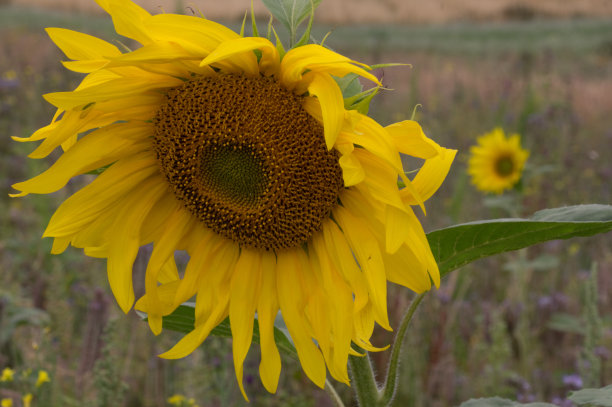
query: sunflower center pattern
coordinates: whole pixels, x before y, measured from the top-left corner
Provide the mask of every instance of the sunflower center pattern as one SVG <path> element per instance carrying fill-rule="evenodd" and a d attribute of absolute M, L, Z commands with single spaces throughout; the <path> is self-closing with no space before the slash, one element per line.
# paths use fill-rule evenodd
<path fill-rule="evenodd" d="M 326 149 L 322 125 L 303 109 L 300 97 L 280 86 L 274 79 L 263 77 L 250 78 L 238 75 L 217 75 L 195 79 L 169 91 L 155 118 L 154 148 L 161 170 L 178 198 L 190 212 L 212 230 L 246 247 L 273 250 L 296 247 L 305 242 L 322 224 L 338 201 L 338 196 L 343 187 L 343 179 L 337 151 Z"/>
<path fill-rule="evenodd" d="M 514 170 L 514 163 L 512 157 L 506 156 L 502 156 L 496 161 L 495 165 L 495 169 L 498 175 L 502 177 L 506 177 L 512 174 Z"/>

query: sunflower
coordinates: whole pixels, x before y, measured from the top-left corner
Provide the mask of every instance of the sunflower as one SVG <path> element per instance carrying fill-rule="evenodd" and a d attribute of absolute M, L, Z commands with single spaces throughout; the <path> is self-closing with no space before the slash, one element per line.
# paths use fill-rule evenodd
<path fill-rule="evenodd" d="M 439 272 L 424 232 L 411 206 L 421 206 L 436 191 L 447 174 L 455 154 L 427 138 L 418 123 L 408 120 L 384 127 L 366 115 L 347 108 L 336 78 L 354 74 L 378 84 L 368 67 L 316 44 L 302 45 L 286 52 L 265 38 L 245 37 L 202 17 L 168 14 L 152 15 L 129 0 L 95 0 L 111 15 L 117 33 L 143 45 L 128 53 L 101 39 L 61 28 L 46 29 L 51 38 L 71 61 L 63 62 L 68 69 L 87 74 L 76 90 L 47 94 L 44 98 L 58 109 L 51 123 L 21 141 L 43 141 L 29 156 L 42 159 L 61 145 L 63 153 L 49 169 L 30 180 L 13 185 L 19 196 L 31 193 L 46 194 L 61 189 L 73 176 L 104 169 L 93 181 L 65 200 L 54 213 L 43 236 L 54 238 L 52 253 L 61 253 L 71 244 L 93 257 L 106 258 L 109 284 L 121 309 L 127 313 L 132 306 L 147 313 L 151 330 L 158 335 L 162 329 L 162 318 L 195 296 L 195 329 L 161 356 L 172 359 L 187 356 L 205 340 L 213 328 L 229 316 L 233 340 L 233 361 L 242 393 L 243 362 L 251 344 L 255 315 L 259 322 L 261 354 L 260 375 L 266 390 L 275 393 L 282 365 L 273 335 L 275 317 L 280 312 L 297 350 L 303 370 L 314 383 L 323 388 L 328 370 L 335 379 L 348 384 L 347 357 L 359 349 L 378 350 L 369 342 L 375 323 L 390 331 L 386 302 L 387 280 L 421 293 L 440 281 Z M 136 303 L 132 285 L 132 269 L 139 247 L 152 243 L 154 247 L 146 268 L 145 293 Z M 425 160 L 413 179 L 406 178 L 400 152 Z M 185 270 L 179 274 L 174 258 L 176 249 L 190 254 Z M 398 176 L 406 186 L 399 190 Z"/>
<path fill-rule="evenodd" d="M 508 139 L 505 135 L 504 130 L 499 127 L 477 139 L 478 145 L 470 147 L 470 156 L 468 164 L 468 172 L 472 178 L 472 183 L 480 190 L 484 192 L 500 193 L 512 187 L 520 180 L 524 165 L 529 155 L 528 151 L 521 148 L 520 137 L 518 134 L 512 134 Z"/>

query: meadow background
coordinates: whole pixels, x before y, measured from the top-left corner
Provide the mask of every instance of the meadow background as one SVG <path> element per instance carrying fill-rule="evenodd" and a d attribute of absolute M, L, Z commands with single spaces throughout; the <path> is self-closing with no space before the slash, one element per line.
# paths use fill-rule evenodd
<path fill-rule="evenodd" d="M 383 125 L 410 117 L 418 103 L 417 118 L 428 136 L 444 146 L 460 150 L 443 188 L 428 203 L 428 216 L 422 218 L 426 232 L 460 222 L 498 217 L 527 216 L 541 209 L 578 203 L 612 203 L 612 11 L 609 1 L 519 3 L 515 1 L 432 1 L 420 7 L 419 2 L 393 8 L 394 2 L 355 1 L 350 8 L 339 0 L 325 0 L 318 13 L 313 37 L 320 39 L 332 29 L 327 46 L 365 63 L 400 62 L 413 65 L 375 71 L 387 89 L 374 99 L 370 113 Z M 124 317 L 110 293 L 103 260 L 88 258 L 72 247 L 60 256 L 49 255 L 51 241 L 39 237 L 60 202 L 88 181 L 83 175 L 55 194 L 9 199 L 10 185 L 43 171 L 57 156 L 41 161 L 25 159 L 34 146 L 11 141 L 10 136 L 27 136 L 50 121 L 53 111 L 40 94 L 75 88 L 81 77 L 62 68 L 62 56 L 42 30 L 48 26 L 71 28 L 110 40 L 117 39 L 109 18 L 91 12 L 93 0 L 0 0 L 0 198 L 0 370 L 9 365 L 15 370 L 14 382 L 0 382 L 0 398 L 15 397 L 34 392 L 33 406 L 165 406 L 174 405 L 225 406 L 245 404 L 235 383 L 229 339 L 210 337 L 198 351 L 184 360 L 166 361 L 155 356 L 173 345 L 181 335 L 166 331 L 156 338 L 133 312 Z M 583 387 L 599 387 L 612 383 L 612 235 L 553 242 L 475 262 L 443 279 L 440 289 L 427 296 L 415 318 L 404 347 L 397 406 L 434 407 L 455 406 L 470 398 L 498 395 L 521 401 L 546 401 L 569 407 L 568 391 Z M 500 196 L 485 197 L 470 185 L 466 173 L 467 153 L 477 137 L 497 126 L 519 134 L 531 153 L 520 189 Z M 278 395 L 269 395 L 260 384 L 257 371 L 259 356 L 254 346 L 245 365 L 246 388 L 253 406 L 332 406 L 326 395 L 305 377 L 296 361 L 284 359 Z M 394 327 L 413 296 L 406 289 L 390 286 L 389 306 Z M 167 12 L 190 13 L 191 2 L 151 0 L 138 2 L 154 13 L 162 2 Z M 143 270 L 150 248 L 143 248 L 136 263 L 135 288 L 142 294 Z M 48 371 L 52 381 L 36 388 L 33 383 L 39 369 Z M 207 16 L 219 18 L 211 2 L 195 1 Z M 373 342 L 380 346 L 389 342 L 392 334 L 376 330 Z M 388 351 L 373 356 L 379 372 L 385 368 Z M 224 22 L 238 29 L 241 18 L 226 13 Z M 224 4 L 249 8 L 249 2 L 233 0 Z M 338 384 L 339 392 L 348 400 L 351 390 Z M 167 401 L 175 393 L 186 397 L 185 401 Z M 386 19 L 380 8 L 392 11 Z M 378 12 L 360 12 L 366 6 Z"/>

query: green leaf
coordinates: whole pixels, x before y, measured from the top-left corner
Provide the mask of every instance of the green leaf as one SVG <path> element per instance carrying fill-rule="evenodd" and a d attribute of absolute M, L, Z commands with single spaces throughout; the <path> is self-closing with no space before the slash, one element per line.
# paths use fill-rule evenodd
<path fill-rule="evenodd" d="M 163 317 L 163 328 L 174 331 L 185 333 L 191 332 L 195 326 L 195 303 L 187 302 L 179 306 L 172 314 Z M 274 332 L 275 341 L 280 352 L 297 360 L 297 352 L 289 337 L 282 330 L 275 327 Z M 227 318 L 211 331 L 211 335 L 231 338 L 232 336 L 229 318 Z M 259 328 L 257 318 L 254 322 L 253 339 L 253 343 L 260 343 Z M 146 321 L 146 313 L 138 313 Z"/>
<path fill-rule="evenodd" d="M 271 14 L 286 27 L 290 34 L 290 49 L 295 43 L 298 26 L 312 13 L 314 13 L 314 9 L 320 4 L 321 0 L 262 0 L 264 4 Z"/>
<path fill-rule="evenodd" d="M 565 239 L 581 236 L 590 236 L 612 230 L 612 206 L 592 204 L 594 205 L 583 205 L 544 210 L 536 213 L 531 219 L 502 219 L 479 221 L 454 226 L 434 231 L 427 234 L 428 241 L 439 266 L 441 275 L 445 275 L 454 270 L 475 260 L 496 254 L 524 248 L 539 243 L 559 239 Z"/>
<path fill-rule="evenodd" d="M 579 405 L 583 405 L 587 404 L 595 406 L 604 407 L 612 407 L 612 385 L 605 386 L 607 387 L 596 389 L 590 388 L 572 392 L 568 398 L 575 403 Z"/>
<path fill-rule="evenodd" d="M 459 407 L 514 407 L 518 406 L 525 407 L 557 407 L 553 404 L 539 402 L 523 404 L 510 400 L 497 397 L 489 398 L 472 399 L 468 401 L 462 403 Z"/>

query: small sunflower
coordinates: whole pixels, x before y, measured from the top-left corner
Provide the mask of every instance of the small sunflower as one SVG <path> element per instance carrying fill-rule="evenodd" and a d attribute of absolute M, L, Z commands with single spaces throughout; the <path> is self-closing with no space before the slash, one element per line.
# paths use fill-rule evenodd
<path fill-rule="evenodd" d="M 478 145 L 470 147 L 470 156 L 468 164 L 468 172 L 472 178 L 472 182 L 479 190 L 498 194 L 512 187 L 520 180 L 524 165 L 529 155 L 528 151 L 521 148 L 520 137 L 518 134 L 513 134 L 508 139 L 505 135 L 504 130 L 498 127 L 492 131 L 478 138 Z"/>
<path fill-rule="evenodd" d="M 376 322 L 390 331 L 386 302 L 387 280 L 421 293 L 440 281 L 439 272 L 422 228 L 411 207 L 420 206 L 440 187 L 456 154 L 428 139 L 415 121 L 405 121 L 384 127 L 364 114 L 345 108 L 342 93 L 334 77 L 356 74 L 378 84 L 368 67 L 318 45 L 304 45 L 284 52 L 265 38 L 242 36 L 217 23 L 199 17 L 169 14 L 152 15 L 129 0 L 96 0 L 112 17 L 117 33 L 143 44 L 139 49 L 123 53 L 112 44 L 91 36 L 60 28 L 47 28 L 50 37 L 71 60 L 63 63 L 67 68 L 87 75 L 75 90 L 44 95 L 58 110 L 51 123 L 21 141 L 43 141 L 29 157 L 42 159 L 59 146 L 65 151 L 49 169 L 30 180 L 13 185 L 19 196 L 29 193 L 47 194 L 60 189 L 74 176 L 105 168 L 92 182 L 65 200 L 53 215 L 43 236 L 54 238 L 52 253 L 62 253 L 70 243 L 92 257 L 106 258 L 110 287 L 122 310 L 128 312 L 135 303 L 131 272 L 139 247 L 154 243 L 145 278 L 146 293 L 134 306 L 147 313 L 150 327 L 156 335 L 162 330 L 162 317 L 171 314 L 181 303 L 195 297 L 195 329 L 164 354 L 164 358 L 181 358 L 193 352 L 219 323 L 229 316 L 233 339 L 233 356 L 238 383 L 242 389 L 243 363 L 251 343 L 255 314 L 259 322 L 261 350 L 260 377 L 267 390 L 275 393 L 282 363 L 273 336 L 274 321 L 279 310 L 295 345 L 305 374 L 318 386 L 324 387 L 327 368 L 338 381 L 348 383 L 347 360 L 354 344 L 366 350 L 377 350 L 369 341 Z M 424 159 L 424 164 L 412 180 L 406 178 L 399 153 Z M 175 250 L 185 250 L 191 258 L 180 275 L 174 259 Z M 407 187 L 398 189 L 398 177 L 402 178 Z"/>

